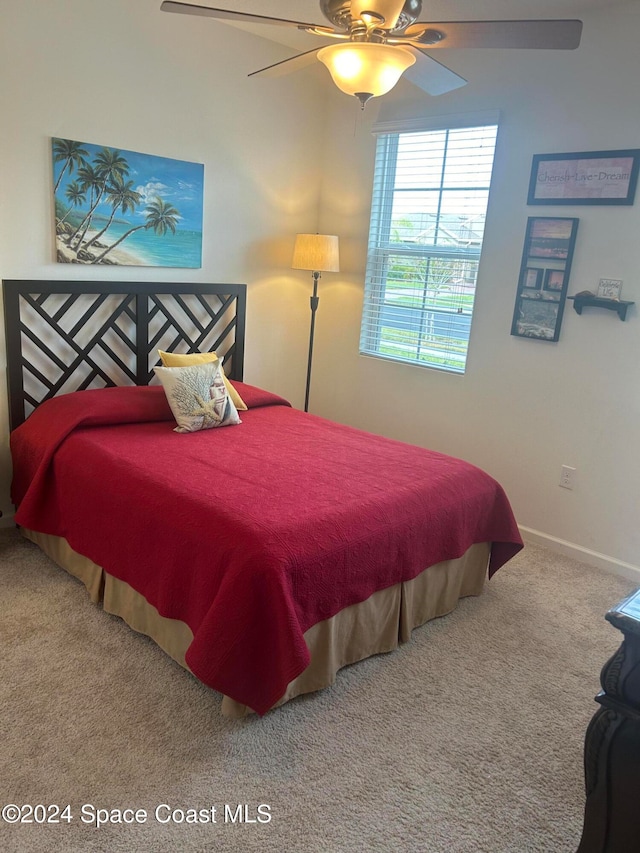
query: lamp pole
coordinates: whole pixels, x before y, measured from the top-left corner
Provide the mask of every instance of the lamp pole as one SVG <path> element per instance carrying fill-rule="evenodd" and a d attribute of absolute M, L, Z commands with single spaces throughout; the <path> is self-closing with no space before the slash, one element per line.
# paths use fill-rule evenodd
<path fill-rule="evenodd" d="M 339 250 L 338 237 L 334 235 L 322 235 L 317 234 L 298 234 L 296 238 L 291 268 L 311 271 L 313 279 L 313 294 L 310 298 L 311 316 L 304 411 L 308 413 L 315 326 L 315 317 L 319 302 L 318 291 L 318 282 L 322 272 L 339 272 Z"/>
<path fill-rule="evenodd" d="M 310 298 L 311 317 L 309 345 L 307 374 L 305 395 L 304 412 L 308 411 L 312 363 L 315 323 L 315 317 L 319 302 L 319 298 L 317 294 L 318 286 L 318 282 L 320 275 L 320 271 L 312 271 L 313 279 L 313 294 Z"/>

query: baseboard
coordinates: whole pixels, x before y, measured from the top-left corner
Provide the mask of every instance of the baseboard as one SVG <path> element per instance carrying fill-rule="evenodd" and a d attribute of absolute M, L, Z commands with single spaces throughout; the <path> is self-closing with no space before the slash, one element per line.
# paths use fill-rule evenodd
<path fill-rule="evenodd" d="M 621 561 L 604 554 L 596 552 L 578 545 L 524 526 L 519 526 L 522 537 L 526 541 L 546 547 L 551 550 L 625 578 L 640 585 L 640 567 Z"/>

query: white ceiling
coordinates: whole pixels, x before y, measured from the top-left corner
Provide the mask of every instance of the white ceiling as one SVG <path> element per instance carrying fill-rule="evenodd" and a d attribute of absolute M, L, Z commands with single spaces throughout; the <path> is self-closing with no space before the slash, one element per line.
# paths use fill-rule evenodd
<path fill-rule="evenodd" d="M 637 0 L 424 0 L 420 20 L 433 22 L 442 21 L 468 20 L 580 18 L 581 13 L 631 2 Z M 183 0 L 195 4 L 264 16 L 328 25 L 327 21 L 321 13 L 318 0 Z M 264 24 L 241 24 L 184 16 L 194 26 L 205 27 L 233 26 L 301 51 L 307 50 L 326 43 L 325 39 L 318 39 L 296 29 Z"/>

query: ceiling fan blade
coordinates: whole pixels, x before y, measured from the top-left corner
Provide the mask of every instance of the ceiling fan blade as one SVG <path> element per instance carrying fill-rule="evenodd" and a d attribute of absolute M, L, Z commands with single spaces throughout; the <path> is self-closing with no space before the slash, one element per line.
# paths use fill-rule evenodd
<path fill-rule="evenodd" d="M 408 27 L 398 38 L 398 42 L 404 39 L 417 46 L 423 45 L 432 48 L 507 48 L 530 49 L 559 49 L 570 50 L 579 47 L 582 29 L 582 22 L 578 20 L 559 20 L 475 21 L 462 21 L 438 23 L 418 22 Z M 441 40 L 432 40 L 434 31 L 442 34 Z"/>
<path fill-rule="evenodd" d="M 412 52 L 416 55 L 416 63 L 404 71 L 403 77 L 407 79 L 429 94 L 434 96 L 446 93 L 466 85 L 468 81 L 425 53 L 420 48 L 411 47 Z"/>
<path fill-rule="evenodd" d="M 323 27 L 312 23 L 307 23 L 227 10 L 169 0 L 164 0 L 161 5 L 160 11 L 208 17 L 245 23 L 253 23 L 272 24 L 303 29 L 310 28 Z"/>
<path fill-rule="evenodd" d="M 276 77 L 293 72 L 312 64 L 316 61 L 316 54 L 320 48 L 316 48 L 310 50 L 250 73 L 249 77 L 260 75 L 264 77 Z"/>

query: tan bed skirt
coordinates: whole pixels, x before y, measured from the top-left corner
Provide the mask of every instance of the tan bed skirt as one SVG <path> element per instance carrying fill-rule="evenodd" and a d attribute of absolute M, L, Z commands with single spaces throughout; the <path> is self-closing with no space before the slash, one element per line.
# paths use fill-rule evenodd
<path fill-rule="evenodd" d="M 299 695 L 319 690 L 334 683 L 337 672 L 344 666 L 378 653 L 391 651 L 410 639 L 412 629 L 432 619 L 452 612 L 461 597 L 480 594 L 483 588 L 490 552 L 490 544 L 484 543 L 472 546 L 463 557 L 434 565 L 413 580 L 377 592 L 361 603 L 348 607 L 329 619 L 315 625 L 304 634 L 311 656 L 311 663 L 304 672 L 288 685 L 286 693 L 277 704 L 282 704 Z M 91 561 L 73 550 L 65 539 L 21 528 L 23 535 L 37 545 L 53 560 L 85 585 L 93 602 L 102 605 L 107 612 L 120 617 L 134 630 L 150 637 L 174 660 L 187 669 L 185 654 L 193 638 L 190 628 L 183 622 L 164 617 L 127 583 L 112 577 Z M 224 695 L 222 703 L 222 714 L 236 718 L 253 712 L 245 706 Z"/>

